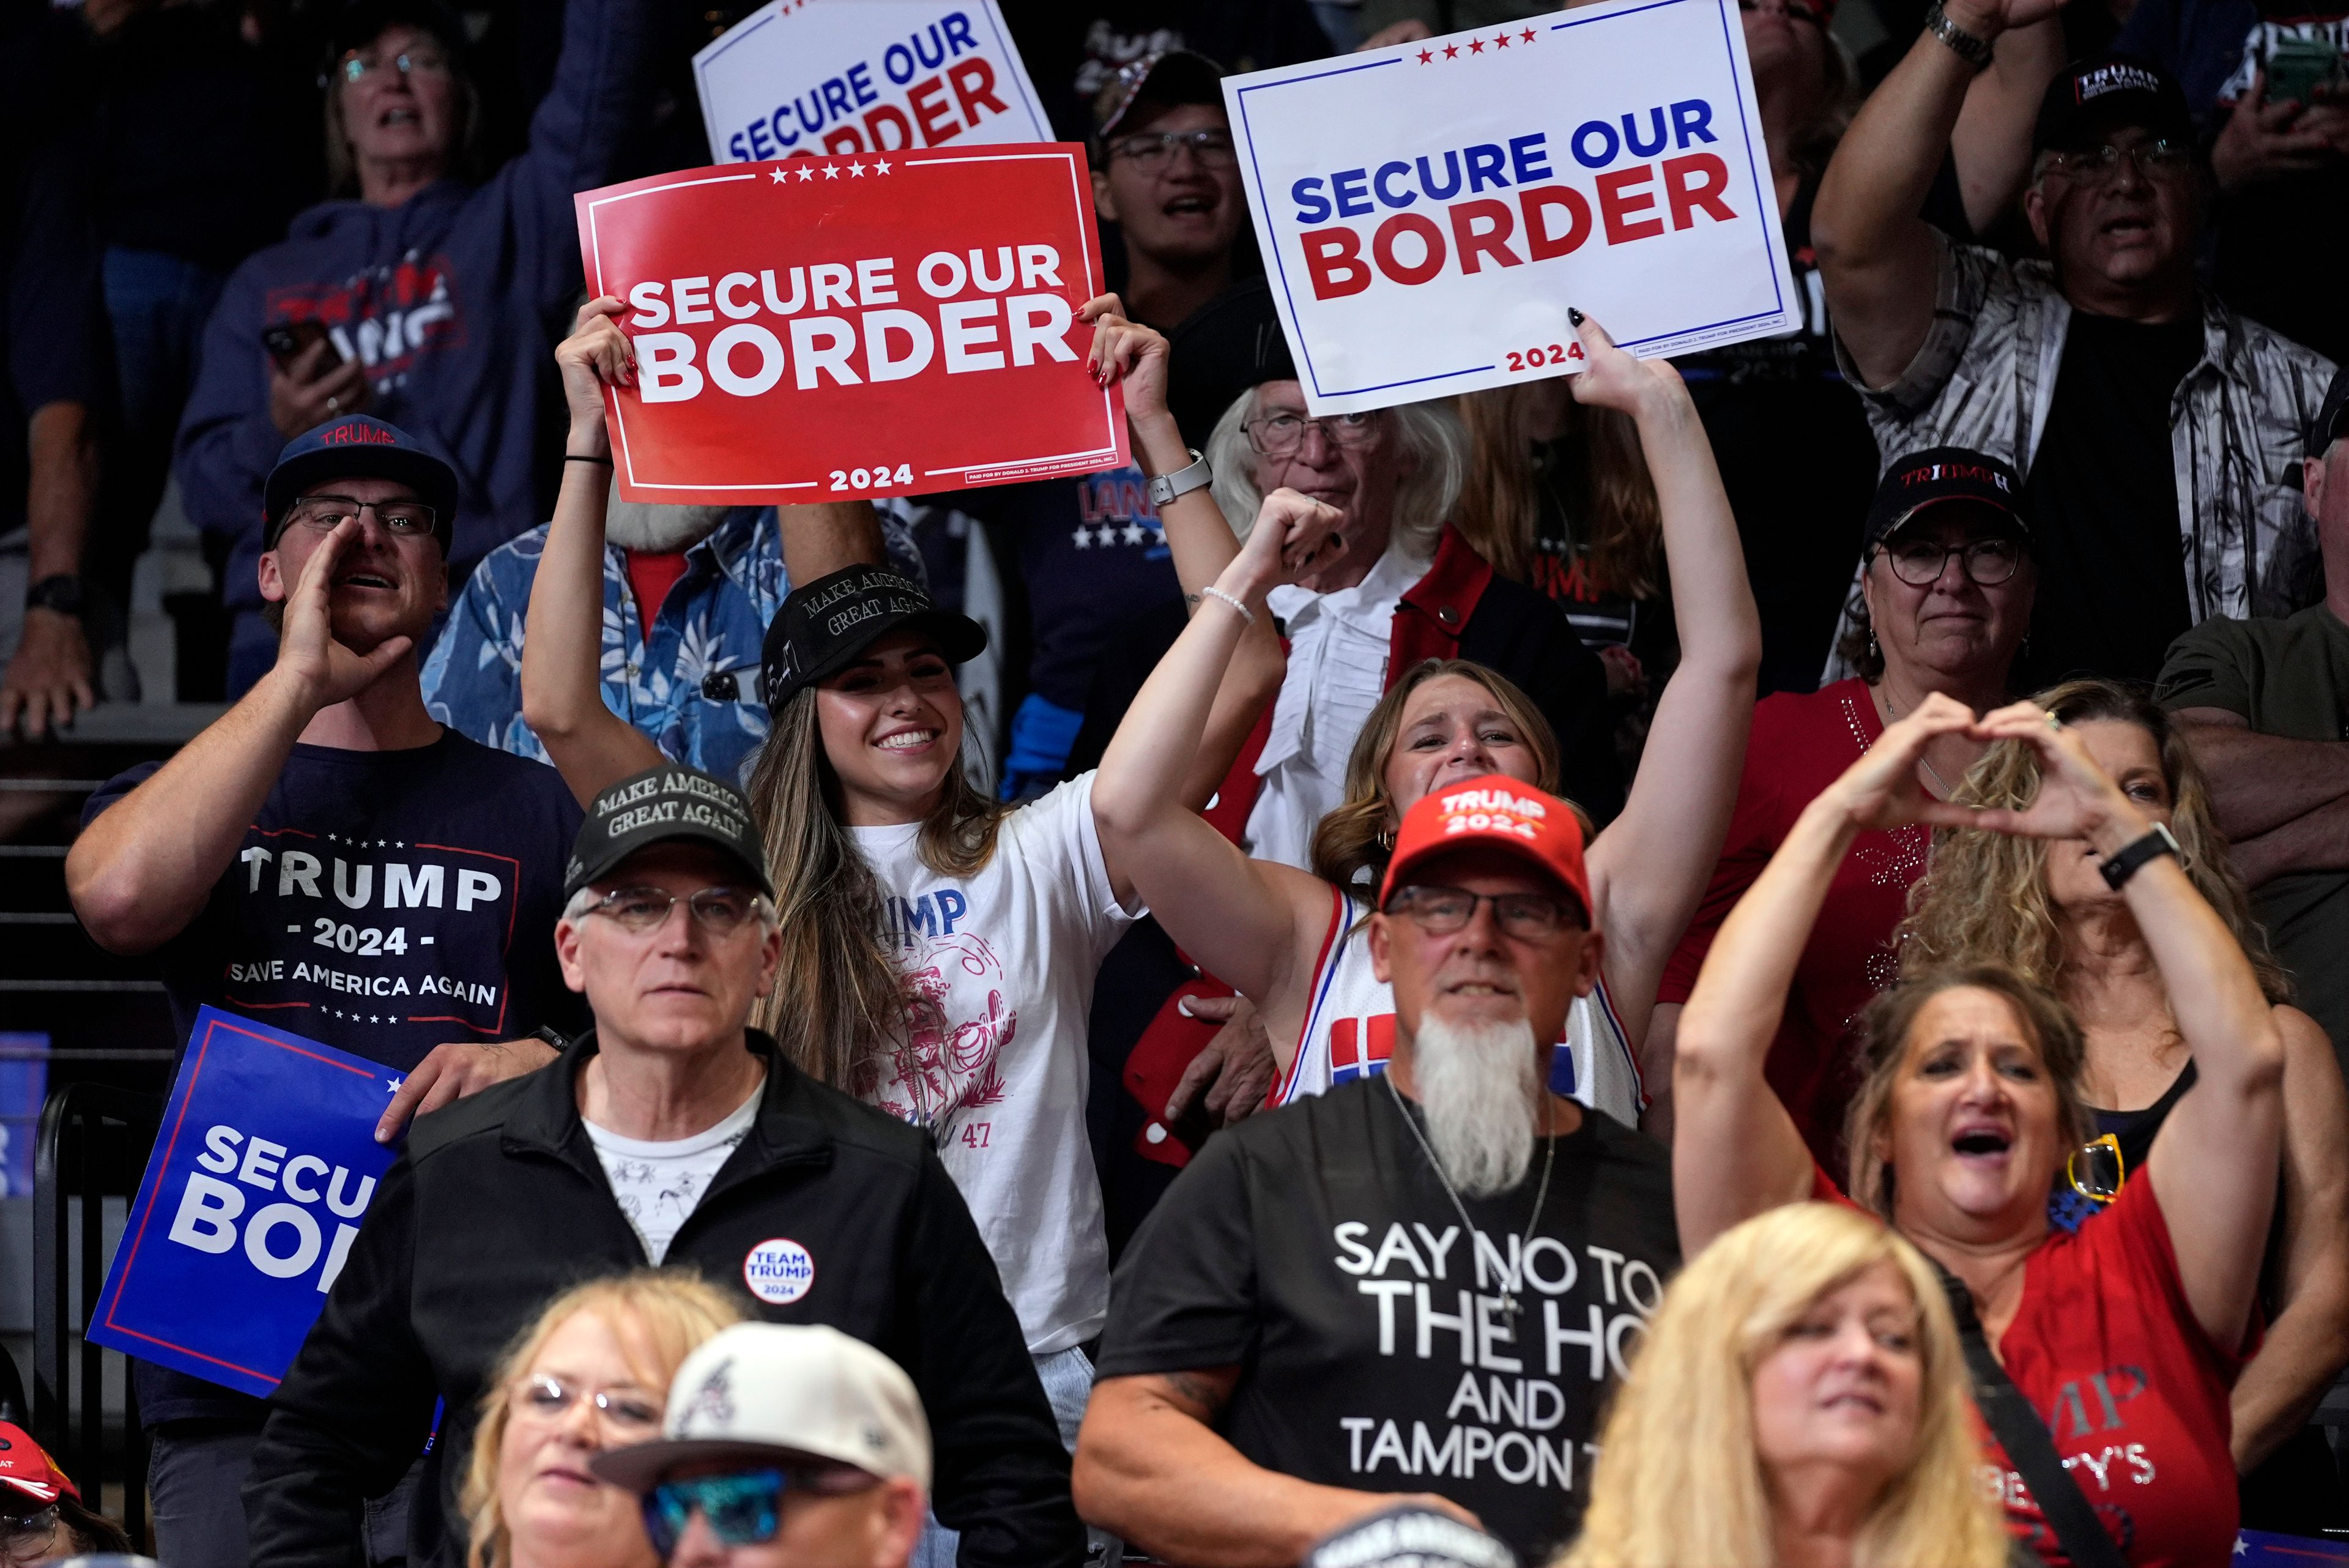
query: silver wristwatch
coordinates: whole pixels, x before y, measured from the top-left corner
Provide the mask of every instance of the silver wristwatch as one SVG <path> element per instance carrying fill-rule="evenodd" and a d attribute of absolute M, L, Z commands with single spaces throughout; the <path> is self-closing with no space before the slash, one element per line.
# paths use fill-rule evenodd
<path fill-rule="evenodd" d="M 1924 17 L 1923 29 L 1932 34 L 1978 72 L 1988 68 L 1992 62 L 1993 47 L 1992 43 L 1963 29 L 1948 16 L 1940 0 L 1936 0 Z"/>
<path fill-rule="evenodd" d="M 1147 488 L 1148 500 L 1154 508 L 1162 508 L 1182 495 L 1209 484 L 1212 479 L 1212 470 L 1206 459 L 1196 449 L 1186 449 L 1193 461 L 1186 466 L 1169 474 L 1150 478 Z"/>

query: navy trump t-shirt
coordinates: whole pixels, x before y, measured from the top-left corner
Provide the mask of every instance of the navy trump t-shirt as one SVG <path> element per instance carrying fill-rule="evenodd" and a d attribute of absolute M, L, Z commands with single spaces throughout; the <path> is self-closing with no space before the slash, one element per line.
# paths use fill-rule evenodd
<path fill-rule="evenodd" d="M 565 862 L 583 815 L 555 770 L 447 732 L 424 748 L 373 753 L 297 743 L 203 910 L 158 952 L 181 1050 L 202 1004 L 249 1016 L 406 1072 L 443 1042 L 486 1043 L 527 1037 L 544 1023 L 568 1029 L 585 1020 L 580 1000 L 564 985 L 552 945 Z M 147 1425 L 196 1417 L 259 1420 L 262 1403 L 194 1378 L 141 1363 L 136 1385 Z M 88 798 L 85 826 L 163 765 L 150 762 L 115 777 Z"/>

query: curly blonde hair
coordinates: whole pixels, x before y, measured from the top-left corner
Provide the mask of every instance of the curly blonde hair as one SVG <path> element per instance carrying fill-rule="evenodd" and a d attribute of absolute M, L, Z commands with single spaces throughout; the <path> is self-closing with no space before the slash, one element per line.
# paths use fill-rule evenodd
<path fill-rule="evenodd" d="M 1937 829 L 1926 873 L 1909 888 L 1908 915 L 1895 934 L 1904 974 L 1961 961 L 1996 963 L 2060 997 L 2067 977 L 2064 926 L 2046 888 L 2047 841 L 1976 829 Z M 2206 777 L 2167 713 L 2140 691 L 2104 680 L 2075 680 L 2044 690 L 2028 700 L 2066 723 L 2102 721 L 2132 723 L 2154 740 L 2172 804 L 2171 828 L 2180 846 L 2182 867 L 2196 888 L 2233 931 L 2271 1003 L 2289 1001 L 2290 983 L 2250 909 L 2249 895 L 2229 859 L 2225 838 L 2217 826 Z M 1964 805 L 2022 809 L 2033 800 L 2041 780 L 2035 753 L 2018 742 L 1994 744 L 1965 774 L 1952 798 Z"/>
<path fill-rule="evenodd" d="M 2007 1560 L 2007 1535 L 1993 1506 L 1976 1490 L 1979 1456 L 1962 1352 L 1948 1302 L 1934 1272 L 1915 1248 L 1876 1220 L 1837 1204 L 1800 1203 L 1777 1208 L 1725 1231 L 1692 1261 L 1667 1290 L 1606 1420 L 1581 1535 L 1554 1568 L 1679 1568 L 1690 1564 L 1762 1564 L 1776 1557 L 1768 1484 L 1756 1447 L 1753 1380 L 1760 1365 L 1817 1301 L 1883 1262 L 1897 1268 L 1916 1303 L 1921 1376 L 1915 1450 L 1874 1503 L 1854 1545 L 1853 1568 L 2000 1568 Z"/>
<path fill-rule="evenodd" d="M 637 1353 L 648 1353 L 652 1361 L 631 1367 L 646 1389 L 665 1392 L 678 1366 L 700 1344 L 747 1316 L 737 1299 L 682 1267 L 636 1272 L 585 1282 L 554 1297 L 507 1347 L 483 1387 L 471 1458 L 458 1503 L 469 1532 L 467 1568 L 507 1568 L 513 1555 L 499 1495 L 500 1454 L 511 1408 L 512 1386 L 531 1367 L 555 1333 L 580 1313 L 593 1313 L 609 1324 L 634 1364 Z"/>

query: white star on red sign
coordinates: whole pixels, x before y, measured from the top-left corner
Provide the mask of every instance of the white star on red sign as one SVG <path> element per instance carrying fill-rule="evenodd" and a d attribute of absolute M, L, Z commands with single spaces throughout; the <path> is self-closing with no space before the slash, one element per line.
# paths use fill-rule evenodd
<path fill-rule="evenodd" d="M 799 171 L 798 177 L 801 182 L 808 182 L 812 181 L 814 177 L 812 168 L 803 165 Z"/>
<path fill-rule="evenodd" d="M 865 166 L 861 163 L 853 163 L 849 167 L 852 177 L 862 177 L 865 171 Z"/>
<path fill-rule="evenodd" d="M 876 160 L 874 167 L 876 173 L 885 174 L 889 171 L 889 164 L 885 161 Z"/>
<path fill-rule="evenodd" d="M 771 182 L 780 185 L 787 182 L 787 172 L 780 167 L 771 171 Z"/>
<path fill-rule="evenodd" d="M 839 166 L 827 166 L 824 170 L 824 179 L 829 180 L 837 180 L 840 176 Z"/>

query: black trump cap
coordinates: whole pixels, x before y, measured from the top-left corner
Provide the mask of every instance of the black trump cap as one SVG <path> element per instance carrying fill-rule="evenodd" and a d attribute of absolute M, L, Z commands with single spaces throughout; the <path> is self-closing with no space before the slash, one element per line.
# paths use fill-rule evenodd
<path fill-rule="evenodd" d="M 2328 388 L 2310 434 L 2308 457 L 2320 460 L 2325 457 L 2333 442 L 2346 433 L 2343 427 L 2349 419 L 2349 366 L 2336 371 Z"/>
<path fill-rule="evenodd" d="M 895 632 L 910 631 L 930 636 L 947 662 L 960 664 L 978 655 L 988 645 L 985 627 L 960 613 L 937 608 L 923 587 L 887 567 L 859 564 L 828 575 L 790 593 L 768 628 L 762 643 L 762 690 L 770 714 L 778 714 L 794 695 L 846 668 L 875 640 Z"/>
<path fill-rule="evenodd" d="M 1924 510 L 1943 504 L 1961 502 L 2002 514 L 2015 533 L 2028 541 L 2032 530 L 2015 506 L 2021 484 L 2013 469 L 1998 458 L 1969 448 L 1938 447 L 1906 455 L 1889 466 L 1881 478 L 1867 518 L 1862 547 L 1870 550 Z"/>
<path fill-rule="evenodd" d="M 382 479 L 406 485 L 435 513 L 434 534 L 445 554 L 450 549 L 459 502 L 459 483 L 454 469 L 429 443 L 382 420 L 361 414 L 347 414 L 316 427 L 287 441 L 264 484 L 264 547 L 274 548 L 286 525 L 295 502 L 318 487 L 351 478 Z"/>
<path fill-rule="evenodd" d="M 2034 125 L 2033 151 L 2081 150 L 2120 126 L 2137 126 L 2190 150 L 2199 145 L 2182 88 L 2171 74 L 2153 62 L 2132 56 L 2107 53 L 2075 61 L 2057 75 L 2045 90 Z"/>
<path fill-rule="evenodd" d="M 1266 279 L 1257 276 L 1235 285 L 1195 311 L 1169 335 L 1168 404 L 1187 445 L 1204 449 L 1216 422 L 1239 396 L 1268 381 L 1298 380 L 1297 368 Z"/>
<path fill-rule="evenodd" d="M 616 783 L 598 794 L 585 815 L 564 873 L 564 900 L 609 874 L 637 851 L 662 842 L 688 841 L 705 844 L 739 864 L 758 888 L 771 898 L 774 889 L 765 867 L 763 846 L 746 797 L 733 784 L 683 764 L 665 763 Z"/>
<path fill-rule="evenodd" d="M 1300 1568 L 1519 1568 L 1519 1560 L 1506 1544 L 1485 1532 L 1434 1509 L 1417 1504 L 1402 1504 L 1361 1519 L 1318 1542 L 1300 1562 Z"/>

